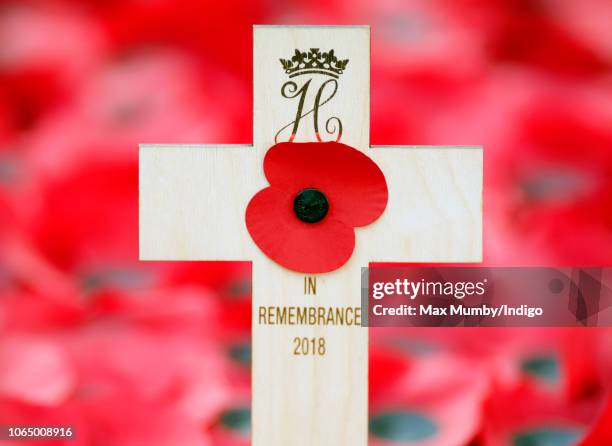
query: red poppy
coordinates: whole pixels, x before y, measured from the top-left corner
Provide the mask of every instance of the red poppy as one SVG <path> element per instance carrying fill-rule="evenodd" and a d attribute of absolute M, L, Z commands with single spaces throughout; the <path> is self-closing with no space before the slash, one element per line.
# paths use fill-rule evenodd
<path fill-rule="evenodd" d="M 375 163 L 363 153 L 349 146 L 335 142 L 320 143 L 279 143 L 268 150 L 264 160 L 264 172 L 271 186 L 260 191 L 251 199 L 246 211 L 246 225 L 254 241 L 265 254 L 281 265 L 292 270 L 308 273 L 320 273 L 332 271 L 343 265 L 351 257 L 355 241 L 354 228 L 372 223 L 383 213 L 387 202 L 387 188 L 384 175 Z"/>
<path fill-rule="evenodd" d="M 471 444 L 478 432 L 481 424 L 481 408 L 488 390 L 487 375 L 483 369 L 475 367 L 473 363 L 445 353 L 438 352 L 421 355 L 412 355 L 410 368 L 400 377 L 396 379 L 383 391 L 371 395 L 369 410 L 370 439 L 368 444 L 372 446 L 395 446 L 406 444 L 417 446 L 451 446 Z"/>
<path fill-rule="evenodd" d="M 604 444 L 609 444 L 612 439 L 612 398 L 610 398 L 603 409 L 597 421 L 591 429 L 585 436 L 577 446 L 594 446 Z"/>
<path fill-rule="evenodd" d="M 488 397 L 483 406 L 486 417 L 482 425 L 481 442 L 482 446 L 510 446 L 522 444 L 538 444 L 573 445 L 584 444 L 579 442 L 596 416 L 599 403 L 598 399 L 583 400 L 580 404 L 574 404 L 566 400 L 563 395 L 556 395 L 544 391 L 534 382 L 524 381 L 513 388 L 505 386 L 494 385 Z"/>

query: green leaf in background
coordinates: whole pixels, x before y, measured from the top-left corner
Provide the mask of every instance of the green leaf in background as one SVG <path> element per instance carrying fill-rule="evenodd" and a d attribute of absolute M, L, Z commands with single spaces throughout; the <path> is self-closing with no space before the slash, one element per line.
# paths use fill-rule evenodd
<path fill-rule="evenodd" d="M 571 428 L 541 428 L 519 434 L 514 437 L 513 446 L 573 446 L 580 437 L 582 433 L 580 430 Z"/>
<path fill-rule="evenodd" d="M 230 357 L 237 362 L 243 365 L 249 366 L 251 363 L 251 356 L 252 352 L 250 343 L 246 343 L 244 344 L 238 344 L 234 345 L 230 348 L 229 353 Z"/>
<path fill-rule="evenodd" d="M 230 430 L 237 431 L 245 435 L 249 435 L 251 431 L 251 412 L 250 408 L 234 408 L 223 412 L 220 418 L 220 421 L 223 426 L 230 429 Z"/>
<path fill-rule="evenodd" d="M 370 432 L 373 436 L 389 440 L 400 442 L 415 443 L 429 439 L 435 435 L 438 431 L 437 425 L 430 419 L 419 413 L 411 411 L 390 411 L 378 414 L 372 417 L 370 421 Z"/>
<path fill-rule="evenodd" d="M 555 383 L 559 381 L 561 375 L 560 364 L 556 355 L 547 355 L 543 356 L 535 356 L 524 360 L 521 365 L 521 370 L 525 373 L 550 383 Z"/>
<path fill-rule="evenodd" d="M 392 346 L 396 347 L 413 356 L 424 356 L 429 355 L 438 351 L 439 347 L 433 343 L 418 339 L 396 339 L 392 344 Z"/>

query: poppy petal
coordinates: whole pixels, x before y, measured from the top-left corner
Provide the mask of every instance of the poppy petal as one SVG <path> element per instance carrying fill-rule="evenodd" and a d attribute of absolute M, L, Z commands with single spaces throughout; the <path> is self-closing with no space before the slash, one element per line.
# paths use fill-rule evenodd
<path fill-rule="evenodd" d="M 315 188 L 321 190 L 327 197 L 330 203 L 329 218 L 338 220 L 352 227 L 363 226 L 373 222 L 381 215 L 387 205 L 388 193 L 385 178 L 379 167 L 363 153 L 347 145 L 333 142 L 323 143 L 278 143 L 267 151 L 264 161 L 264 172 L 271 186 L 296 193 L 305 188 Z"/>
<path fill-rule="evenodd" d="M 306 223 L 299 220 L 295 215 L 293 209 L 294 194 L 275 187 L 269 187 L 257 193 L 248 204 L 246 211 L 246 223 L 248 231 L 256 244 L 266 255 L 276 262 L 289 269 L 300 272 L 309 273 L 320 273 L 332 271 L 343 265 L 350 257 L 354 248 L 355 238 L 353 228 L 329 216 L 317 223 Z"/>

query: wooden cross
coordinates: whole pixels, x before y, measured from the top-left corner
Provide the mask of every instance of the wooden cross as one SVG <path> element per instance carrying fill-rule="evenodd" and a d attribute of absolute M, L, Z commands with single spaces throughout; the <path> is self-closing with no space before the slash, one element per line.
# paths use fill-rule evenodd
<path fill-rule="evenodd" d="M 482 150 L 477 147 L 369 147 L 370 27 L 255 26 L 254 31 L 254 89 L 253 146 L 227 145 L 140 145 L 140 259 L 145 260 L 250 260 L 252 264 L 253 304 L 252 353 L 252 441 L 254 446 L 366 446 L 368 430 L 368 329 L 353 325 L 307 325 L 273 324 L 265 316 L 266 309 L 310 306 L 352 308 L 360 307 L 360 268 L 371 262 L 481 262 L 482 240 Z M 245 226 L 245 208 L 252 197 L 267 185 L 262 163 L 265 152 L 277 141 L 288 141 L 294 132 L 294 141 L 316 141 L 313 115 L 317 115 L 320 139 L 337 140 L 341 122 L 341 142 L 365 152 L 384 171 L 389 193 L 387 208 L 377 222 L 356 230 L 356 247 L 349 261 L 335 272 L 307 276 L 284 268 L 265 256 L 253 242 Z M 314 71 L 292 78 L 278 59 L 290 59 L 297 49 L 328 51 L 349 62 L 340 77 Z M 305 93 L 302 112 L 296 114 L 301 97 L 283 86 L 291 79 L 299 89 L 311 78 L 313 82 Z M 314 108 L 318 89 L 323 88 L 317 113 L 306 113 Z M 333 83 L 320 87 L 328 79 L 335 79 L 336 92 L 332 95 Z"/>

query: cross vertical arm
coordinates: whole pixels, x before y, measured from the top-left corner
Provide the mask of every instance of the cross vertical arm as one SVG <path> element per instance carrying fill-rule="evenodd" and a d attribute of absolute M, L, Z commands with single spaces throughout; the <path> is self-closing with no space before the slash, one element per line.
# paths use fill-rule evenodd
<path fill-rule="evenodd" d="M 360 305 L 360 261 L 356 256 L 338 270 L 314 276 L 317 281 L 316 294 L 305 294 L 303 284 L 304 274 L 289 271 L 258 252 L 253 262 L 253 383 L 252 446 L 365 446 L 367 442 L 367 403 L 368 331 L 358 325 L 296 324 L 271 324 L 258 316 L 261 309 L 274 308 L 279 310 L 333 308 L 353 310 Z M 340 141 L 364 152 L 369 148 L 370 30 L 369 26 L 255 26 L 254 31 L 253 75 L 254 81 L 254 147 L 262 154 L 277 142 L 308 142 L 317 141 L 316 124 L 319 138 L 324 141 Z M 348 64 L 341 74 L 295 73 L 290 71 L 319 56 L 321 60 L 329 62 L 330 52 L 339 60 L 348 60 Z M 319 92 L 321 101 L 317 123 L 313 110 Z M 297 114 L 300 91 L 304 94 L 304 108 Z M 287 69 L 279 59 L 292 63 Z"/>

